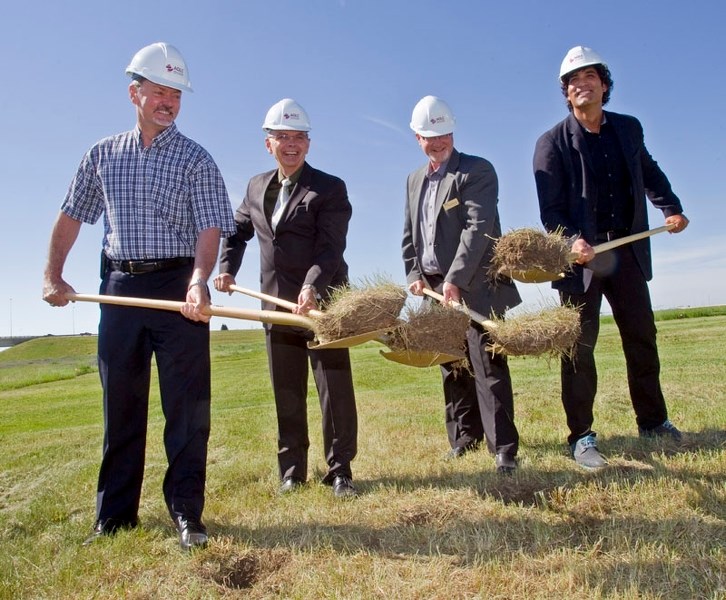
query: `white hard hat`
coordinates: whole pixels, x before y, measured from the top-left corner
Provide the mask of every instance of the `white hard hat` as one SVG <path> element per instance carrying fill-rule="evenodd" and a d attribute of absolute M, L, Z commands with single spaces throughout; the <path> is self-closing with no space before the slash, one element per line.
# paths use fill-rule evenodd
<path fill-rule="evenodd" d="M 307 132 L 311 130 L 309 117 L 303 107 L 294 100 L 289 98 L 285 98 L 273 105 L 267 112 L 262 128 L 265 130 L 291 130 Z"/>
<path fill-rule="evenodd" d="M 173 88 L 182 91 L 193 92 L 189 78 L 187 66 L 180 52 L 172 45 L 161 42 L 157 42 L 144 47 L 137 52 L 126 69 L 126 74 L 132 77 L 139 76 L 159 85 Z"/>
<path fill-rule="evenodd" d="M 433 137 L 450 134 L 454 131 L 456 120 L 450 107 L 446 102 L 437 97 L 429 95 L 422 98 L 415 106 L 412 113 L 410 128 L 416 133 L 424 137 Z"/>
<path fill-rule="evenodd" d="M 567 53 L 561 64 L 559 77 L 561 79 L 568 74 L 585 67 L 599 64 L 607 67 L 607 65 L 600 55 L 588 47 L 581 46 L 577 46 L 570 49 Z"/>

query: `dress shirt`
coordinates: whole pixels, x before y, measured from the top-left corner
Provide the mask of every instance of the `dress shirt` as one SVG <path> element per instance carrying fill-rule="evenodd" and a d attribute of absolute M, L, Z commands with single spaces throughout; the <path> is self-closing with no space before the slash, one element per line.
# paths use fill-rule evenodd
<path fill-rule="evenodd" d="M 439 165 L 437 169 L 433 171 L 430 165 L 425 179 L 426 183 L 423 187 L 419 213 L 420 217 L 419 224 L 421 236 L 423 243 L 421 249 L 421 268 L 426 275 L 443 275 L 435 253 L 435 244 L 437 213 L 436 208 L 436 200 L 439 184 L 442 179 L 447 167 L 448 161 Z"/>
<path fill-rule="evenodd" d="M 180 133 L 174 124 L 155 137 L 149 146 L 144 147 L 139 128 L 103 139 L 91 148 L 84 157 L 70 186 L 61 209 L 70 218 L 93 224 L 104 214 L 103 250 L 111 260 L 131 260 L 195 256 L 198 232 L 210 228 L 220 228 L 222 237 L 232 235 L 236 230 L 230 203 L 222 176 L 212 157 L 198 144 Z"/>
<path fill-rule="evenodd" d="M 631 188 L 631 181 L 624 155 L 612 126 L 604 119 L 598 134 L 583 128 L 595 175 L 596 213 L 597 231 L 601 233 L 615 231 L 624 234 L 629 232 L 633 218 L 634 204 Z"/>

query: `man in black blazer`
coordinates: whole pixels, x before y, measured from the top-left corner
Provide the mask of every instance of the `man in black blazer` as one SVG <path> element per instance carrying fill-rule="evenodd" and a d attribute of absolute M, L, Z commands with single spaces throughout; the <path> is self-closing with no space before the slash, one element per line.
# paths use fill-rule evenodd
<path fill-rule="evenodd" d="M 218 291 L 228 291 L 239 269 L 247 243 L 256 232 L 260 248 L 261 292 L 297 303 L 294 313 L 303 314 L 317 307 L 320 300 L 328 296 L 331 288 L 347 284 L 348 268 L 343 256 L 348 226 L 352 211 L 344 181 L 309 166 L 305 160 L 309 147 L 309 119 L 303 108 L 292 99 L 284 99 L 270 107 L 263 126 L 266 148 L 278 163 L 276 169 L 254 176 L 249 182 L 244 200 L 236 212 L 237 233 L 223 242 L 220 260 L 220 273 L 213 282 Z M 282 493 L 289 492 L 304 484 L 308 475 L 307 453 L 309 446 L 306 402 L 309 359 L 318 391 L 322 415 L 324 450 L 328 470 L 322 482 L 331 486 L 336 497 L 356 496 L 350 464 L 357 452 L 357 415 L 348 349 L 308 350 L 307 343 L 311 338 L 309 332 L 286 326 L 266 325 L 266 345 L 278 420 L 278 458 Z M 270 310 L 285 310 L 264 301 L 263 308 Z"/>
<path fill-rule="evenodd" d="M 425 286 L 443 293 L 445 301 L 462 302 L 477 312 L 499 316 L 522 301 L 512 281 L 508 279 L 493 281 L 487 274 L 493 252 L 493 240 L 502 234 L 498 212 L 498 183 L 494 167 L 485 159 L 460 153 L 453 146 L 454 116 L 449 106 L 442 99 L 427 95 L 418 102 L 413 112 L 411 126 L 429 162 L 408 177 L 402 249 L 409 291 L 420 296 Z M 446 426 L 451 449 L 449 456 L 455 458 L 478 446 L 484 437 L 499 473 L 511 473 L 516 467 L 515 459 L 518 449 L 518 433 L 514 423 L 513 391 L 506 357 L 486 351 L 488 335 L 481 326 L 472 322 L 467 332 L 467 355 L 473 370 L 457 369 L 450 363 L 441 366 L 446 407 Z"/>
<path fill-rule="evenodd" d="M 669 419 L 659 380 L 660 365 L 656 343 L 656 330 L 647 283 L 652 277 L 650 242 L 644 239 L 594 257 L 593 245 L 649 229 L 645 196 L 665 215 L 665 223 L 674 225 L 671 233 L 681 232 L 688 224 L 679 200 L 666 177 L 646 149 L 641 124 L 634 117 L 603 111 L 613 87 L 610 71 L 600 56 L 589 47 L 576 46 L 567 53 L 560 70 L 561 87 L 571 114 L 539 138 L 534 155 L 534 170 L 542 223 L 550 231 L 560 229 L 573 240 L 572 251 L 580 255 L 572 272 L 552 286 L 559 291 L 562 302 L 581 307 L 582 334 L 573 357 L 564 357 L 561 365 L 562 399 L 570 432 L 568 439 L 573 457 L 578 464 L 589 469 L 597 469 L 608 464 L 597 448 L 596 435 L 592 428 L 597 381 L 594 351 L 598 335 L 600 310 L 603 296 L 608 300 L 620 333 L 626 361 L 630 395 L 641 437 L 666 436 L 680 442 L 681 434 Z"/>

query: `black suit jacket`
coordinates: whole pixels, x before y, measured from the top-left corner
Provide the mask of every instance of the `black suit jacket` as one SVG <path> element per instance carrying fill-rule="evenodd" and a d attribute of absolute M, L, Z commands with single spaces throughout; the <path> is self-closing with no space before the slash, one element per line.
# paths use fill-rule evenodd
<path fill-rule="evenodd" d="M 435 201 L 437 213 L 435 239 L 435 254 L 445 280 L 460 288 L 463 301 L 474 310 L 488 316 L 492 313 L 499 315 L 520 303 L 521 299 L 513 282 L 508 279 L 492 280 L 487 273 L 492 257 L 494 240 L 502 235 L 498 212 L 498 180 L 494 169 L 490 162 L 482 158 L 461 153 L 454 149 L 447 165 L 447 170 L 439 184 Z M 425 278 L 420 265 L 421 247 L 424 242 L 420 235 L 419 221 L 420 202 L 428 164 L 409 175 L 408 179 L 402 250 L 408 283 Z"/>
<path fill-rule="evenodd" d="M 277 169 L 254 176 L 249 182 L 244 200 L 235 213 L 237 233 L 222 242 L 219 271 L 236 277 L 248 242 L 256 232 L 260 247 L 260 272 L 261 292 L 295 302 L 303 284 L 313 284 L 323 297 L 329 292 L 329 288 L 347 283 L 348 267 L 343 257 L 349 221 L 352 213 L 345 184 L 342 180 L 311 167 L 305 163 L 297 183 L 292 190 L 287 208 L 274 233 L 264 211 L 264 197 L 266 189 L 277 173 Z M 263 309 L 276 310 L 276 306 L 263 301 Z"/>
<path fill-rule="evenodd" d="M 576 118 L 571 114 L 541 136 L 536 143 L 533 164 L 542 223 L 550 232 L 563 227 L 566 237 L 580 236 L 593 246 L 597 232 L 593 166 L 582 128 Z M 646 148 L 641 123 L 635 117 L 605 111 L 607 121 L 611 124 L 622 149 L 631 181 L 634 210 L 631 233 L 637 233 L 649 229 L 645 196 L 667 216 L 683 213 L 680 201 L 674 193 L 668 180 Z M 631 244 L 636 258 L 646 280 L 652 279 L 652 267 L 650 242 L 647 238 Z M 573 293 L 584 293 L 583 267 L 576 265 L 568 276 L 552 285 L 557 289 Z"/>

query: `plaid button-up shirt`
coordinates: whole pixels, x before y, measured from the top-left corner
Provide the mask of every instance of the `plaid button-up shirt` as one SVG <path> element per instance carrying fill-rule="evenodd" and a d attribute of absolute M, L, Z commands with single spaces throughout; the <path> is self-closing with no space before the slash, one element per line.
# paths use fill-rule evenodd
<path fill-rule="evenodd" d="M 93 224 L 104 214 L 103 249 L 108 257 L 115 260 L 136 260 L 194 256 L 198 232 L 210 228 L 220 228 L 223 238 L 236 232 L 231 206 L 223 179 L 213 159 L 200 145 L 181 134 L 173 124 L 155 138 L 149 147 L 143 147 L 140 128 L 103 139 L 91 148 L 84 157 L 66 195 L 61 210 L 72 219 Z"/>

